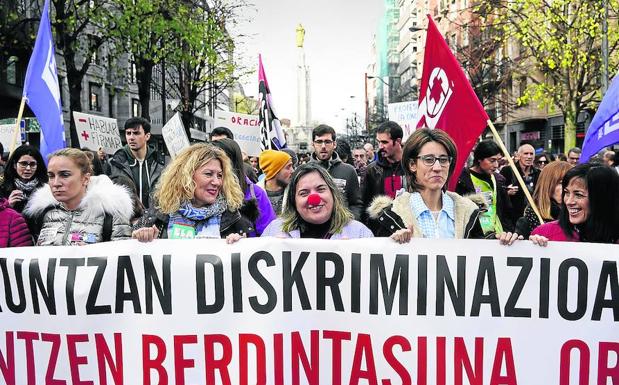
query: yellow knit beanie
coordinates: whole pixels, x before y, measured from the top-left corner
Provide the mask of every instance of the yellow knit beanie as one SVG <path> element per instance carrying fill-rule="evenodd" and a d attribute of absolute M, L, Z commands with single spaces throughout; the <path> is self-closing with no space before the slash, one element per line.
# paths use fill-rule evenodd
<path fill-rule="evenodd" d="M 259 156 L 259 165 L 265 175 L 266 180 L 269 180 L 275 177 L 282 168 L 291 160 L 291 156 L 283 151 L 271 150 L 264 150 Z"/>

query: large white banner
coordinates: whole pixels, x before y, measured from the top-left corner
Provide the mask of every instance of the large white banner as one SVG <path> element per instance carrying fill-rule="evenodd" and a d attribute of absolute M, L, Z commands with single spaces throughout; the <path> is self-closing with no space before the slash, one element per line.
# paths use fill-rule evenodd
<path fill-rule="evenodd" d="M 122 144 L 118 127 L 117 119 L 82 113 L 73 111 L 73 116 L 81 148 L 87 148 L 96 152 L 101 147 L 106 153 L 111 155 L 121 148 Z"/>
<path fill-rule="evenodd" d="M 225 127 L 230 129 L 234 135 L 234 140 L 238 143 L 240 148 L 249 156 L 257 156 L 261 153 L 260 140 L 260 133 L 259 116 L 255 115 L 249 115 L 231 112 L 216 110 L 215 115 L 214 127 Z"/>
<path fill-rule="evenodd" d="M 418 102 L 416 99 L 415 101 L 394 103 L 388 103 L 388 114 L 389 120 L 397 122 L 403 129 L 403 142 L 415 131 L 419 119 L 417 115 L 418 107 Z"/>
<path fill-rule="evenodd" d="M 339 241 L 260 239 L 243 239 L 232 246 L 221 240 L 164 240 L 141 245 L 137 240 L 78 247 L 49 247 L 6 249 L 0 251 L 0 384 L 317 384 L 521 384 L 525 385 L 614 384 L 619 383 L 619 288 L 617 264 L 619 245 L 560 243 L 542 249 L 524 241 L 509 248 L 492 241 L 413 240 L 409 245 L 398 245 L 385 238 Z"/>
<path fill-rule="evenodd" d="M 162 127 L 162 134 L 170 155 L 173 160 L 183 149 L 184 149 L 190 146 L 188 138 L 179 111 Z"/>

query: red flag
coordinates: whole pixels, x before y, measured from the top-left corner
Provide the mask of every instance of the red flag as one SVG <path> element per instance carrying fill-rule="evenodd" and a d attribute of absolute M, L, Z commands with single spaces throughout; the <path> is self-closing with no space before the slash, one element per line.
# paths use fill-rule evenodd
<path fill-rule="evenodd" d="M 421 83 L 418 114 L 420 118 L 417 127 L 440 128 L 449 134 L 457 146 L 458 157 L 448 188 L 453 191 L 467 158 L 475 143 L 487 125 L 489 118 L 485 110 L 473 90 L 460 65 L 452 53 L 447 43 L 437 28 L 430 15 L 427 16 L 429 20 L 424 57 L 424 65 Z"/>

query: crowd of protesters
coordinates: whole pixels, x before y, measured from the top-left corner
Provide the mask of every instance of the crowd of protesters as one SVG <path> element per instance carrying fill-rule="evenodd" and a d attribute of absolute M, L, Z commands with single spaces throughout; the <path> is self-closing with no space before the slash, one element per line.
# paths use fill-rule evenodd
<path fill-rule="evenodd" d="M 124 133 L 127 144 L 110 157 L 101 150 L 65 148 L 52 154 L 46 162 L 35 147 L 24 145 L 13 150 L 5 164 L 0 185 L 0 247 L 43 245 L 81 245 L 132 238 L 146 243 L 158 239 L 222 238 L 232 243 L 246 237 L 341 239 L 389 237 L 395 242 L 408 243 L 414 238 L 496 239 L 507 246 L 520 239 L 528 239 L 542 247 L 553 241 L 615 243 L 619 242 L 619 151 L 605 150 L 589 162 L 580 164 L 581 149 L 571 147 L 564 156 L 538 151 L 530 144 L 522 143 L 513 157 L 515 169 L 507 165 L 499 145 L 490 139 L 479 141 L 472 153 L 472 162 L 460 173 L 454 192 L 446 191 L 457 164 L 466 162 L 470 154 L 458 154 L 452 138 L 441 130 L 419 129 L 404 141 L 402 128 L 395 122 L 385 122 L 376 129 L 377 152 L 371 142 L 356 148 L 337 138 L 336 131 L 328 125 L 319 125 L 312 132 L 313 153 L 297 154 L 290 150 L 266 150 L 257 156 L 248 156 L 242 152 L 231 131 L 223 127 L 214 128 L 209 137 L 209 143 L 194 144 L 182 151 L 167 165 L 161 155 L 150 144 L 150 123 L 142 118 L 131 118 L 124 124 Z M 527 198 L 519 179 L 523 181 L 533 200 Z"/>

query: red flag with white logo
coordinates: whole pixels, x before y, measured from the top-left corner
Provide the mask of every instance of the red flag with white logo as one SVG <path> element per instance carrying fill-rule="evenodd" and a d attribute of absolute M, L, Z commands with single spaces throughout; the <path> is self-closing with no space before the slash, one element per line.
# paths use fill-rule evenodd
<path fill-rule="evenodd" d="M 487 125 L 489 118 L 486 112 L 471 86 L 460 65 L 452 53 L 447 43 L 439 31 L 429 14 L 429 19 L 424 57 L 424 66 L 421 82 L 418 113 L 419 119 L 417 127 L 440 128 L 449 134 L 456 144 L 458 156 L 453 174 L 449 182 L 449 189 L 454 190 L 459 176 L 471 150 Z"/>

